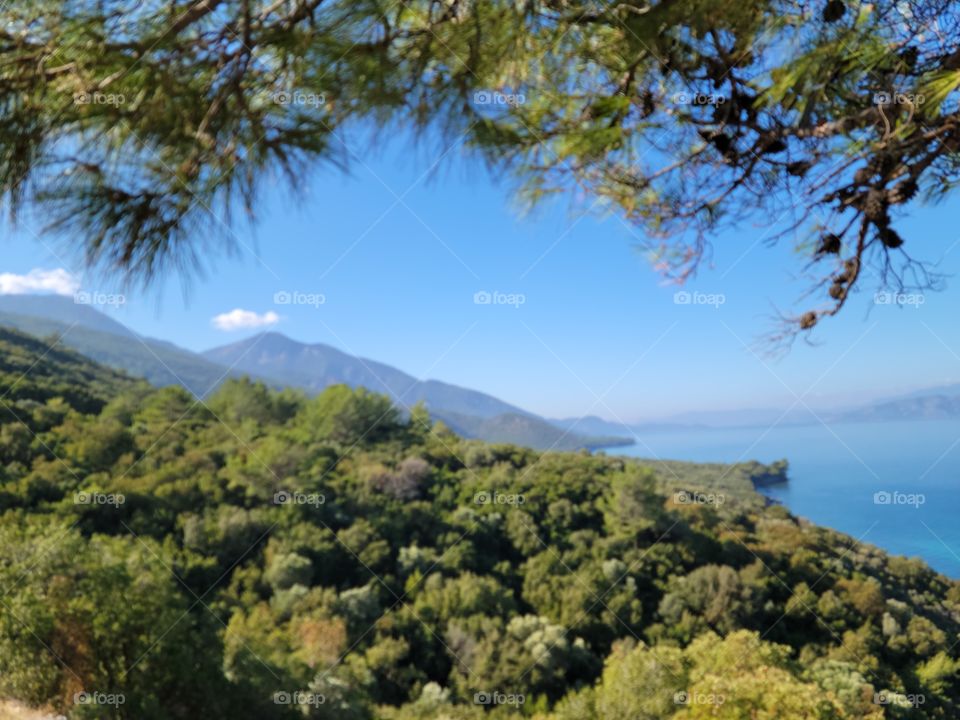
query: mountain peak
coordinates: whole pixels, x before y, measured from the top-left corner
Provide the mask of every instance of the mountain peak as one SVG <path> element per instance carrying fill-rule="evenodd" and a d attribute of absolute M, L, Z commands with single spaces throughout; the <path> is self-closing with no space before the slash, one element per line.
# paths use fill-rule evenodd
<path fill-rule="evenodd" d="M 306 345 L 294 339 L 281 332 L 273 330 L 267 330 L 253 336 L 244 342 L 251 343 L 251 342 L 277 344 L 283 344 L 301 346 Z"/>
<path fill-rule="evenodd" d="M 274 330 L 266 330 L 252 337 L 257 338 L 274 339 L 292 342 L 297 342 L 282 332 Z"/>
<path fill-rule="evenodd" d="M 241 342 L 211 349 L 202 354 L 210 361 L 242 371 L 300 386 L 314 392 L 319 392 L 330 385 L 343 384 L 385 394 L 402 407 L 409 407 L 422 400 L 430 409 L 485 418 L 511 413 L 528 416 L 532 414 L 487 394 L 435 380 L 421 380 L 390 365 L 350 354 L 324 343 L 301 343 L 275 331 L 267 331 Z"/>
<path fill-rule="evenodd" d="M 339 353 L 343 352 L 325 343 L 304 342 L 293 338 L 279 331 L 273 330 L 266 330 L 233 344 L 210 349 L 203 354 L 213 353 L 225 347 L 250 346 L 278 351 L 308 351 L 312 349 L 319 349 Z"/>

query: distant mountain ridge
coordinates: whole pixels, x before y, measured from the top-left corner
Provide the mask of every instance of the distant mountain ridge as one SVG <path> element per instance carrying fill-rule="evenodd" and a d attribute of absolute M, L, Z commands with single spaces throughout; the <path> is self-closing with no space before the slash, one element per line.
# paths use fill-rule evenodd
<path fill-rule="evenodd" d="M 420 380 L 386 364 L 349 355 L 329 345 L 300 343 L 276 332 L 267 333 L 198 354 L 164 341 L 141 336 L 92 306 L 75 303 L 73 298 L 49 295 L 0 295 L 0 323 L 37 337 L 60 336 L 60 344 L 105 365 L 148 380 L 152 385 L 181 385 L 200 398 L 212 392 L 227 378 L 248 375 L 273 387 L 294 387 L 313 395 L 334 384 L 360 386 L 386 395 L 403 408 L 422 401 L 434 416 L 464 436 L 495 442 L 509 442 L 541 449 L 567 450 L 628 444 L 622 437 L 591 437 L 583 431 L 570 433 L 527 411 L 485 393 L 434 380 Z"/>
<path fill-rule="evenodd" d="M 300 343 L 276 332 L 266 332 L 238 342 L 208 350 L 201 355 L 209 361 L 253 374 L 284 378 L 289 383 L 317 392 L 332 384 L 342 383 L 352 386 L 360 386 L 387 395 L 403 407 L 423 402 L 429 407 L 486 418 L 506 413 L 531 417 L 535 415 L 487 394 L 434 380 L 419 380 L 404 372 L 383 363 L 350 355 L 329 345 L 321 343 Z"/>
<path fill-rule="evenodd" d="M 849 409 L 814 414 L 802 409 L 788 413 L 772 408 L 684 413 L 658 421 L 626 424 L 597 417 L 546 419 L 482 392 L 434 380 L 421 380 L 385 363 L 353 356 L 324 343 L 302 343 L 272 331 L 196 354 L 169 342 L 142 336 L 90 305 L 77 304 L 72 298 L 48 295 L 0 295 L 0 324 L 38 337 L 61 336 L 61 344 L 105 365 L 148 380 L 152 385 L 181 385 L 200 398 L 212 392 L 227 378 L 248 375 L 273 387 L 295 387 L 314 395 L 330 385 L 341 383 L 382 393 L 404 408 L 423 401 L 435 419 L 441 420 L 461 435 L 493 442 L 507 442 L 542 449 L 598 448 L 632 444 L 641 433 L 697 428 L 811 424 L 819 422 L 862 422 L 960 418 L 960 384 L 930 388 Z"/>
<path fill-rule="evenodd" d="M 146 379 L 155 386 L 182 385 L 199 398 L 211 393 L 227 376 L 238 375 L 191 352 L 166 341 L 141 336 L 93 307 L 74 303 L 72 299 L 60 296 L 18 295 L 0 295 L 0 325 L 11 327 L 37 337 L 61 336 L 60 343 L 100 363 Z"/>
<path fill-rule="evenodd" d="M 936 420 L 960 418 L 960 394 L 951 396 L 941 395 L 932 395 L 910 396 L 848 411 L 839 416 L 840 420 L 854 422 L 913 420 Z"/>
<path fill-rule="evenodd" d="M 353 356 L 324 343 L 301 343 L 276 332 L 266 332 L 238 342 L 208 350 L 201 355 L 209 361 L 252 374 L 284 379 L 286 383 L 318 393 L 329 385 L 341 383 L 385 394 L 401 407 L 408 408 L 417 403 L 423 403 L 435 418 L 443 421 L 461 435 L 496 442 L 512 442 L 539 448 L 569 449 L 605 447 L 630 443 L 624 438 L 605 432 L 594 438 L 589 430 L 567 431 L 540 417 L 488 394 L 435 380 L 419 380 L 404 372 L 380 362 Z"/>
<path fill-rule="evenodd" d="M 71 298 L 58 295 L 0 295 L 0 313 L 49 319 L 68 325 L 80 325 L 89 329 L 115 334 L 131 336 L 135 334 L 121 323 L 117 322 L 104 313 L 89 305 L 76 302 Z"/>
<path fill-rule="evenodd" d="M 632 424 L 610 421 L 595 417 L 554 419 L 552 423 L 565 429 L 596 435 L 635 438 L 645 433 L 690 429 L 727 429 L 751 427 L 767 427 L 808 426 L 822 423 L 873 422 L 960 419 L 960 385 L 921 391 L 860 406 L 838 410 L 814 410 L 802 407 L 785 410 L 773 408 L 750 409 L 726 412 L 722 411 L 693 412 L 667 417 L 659 421 Z"/>

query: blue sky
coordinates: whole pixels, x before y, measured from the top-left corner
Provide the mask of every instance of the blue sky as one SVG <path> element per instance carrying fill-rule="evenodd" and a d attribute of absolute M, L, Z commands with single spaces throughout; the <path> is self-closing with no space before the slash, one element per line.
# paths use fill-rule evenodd
<path fill-rule="evenodd" d="M 876 306 L 871 286 L 852 299 L 844 313 L 815 331 L 816 347 L 799 341 L 784 358 L 765 356 L 761 338 L 775 327 L 774 311 L 808 308 L 794 303 L 809 286 L 799 275 L 802 263 L 789 243 L 768 247 L 763 227 L 745 226 L 715 239 L 712 260 L 686 285 L 686 291 L 725 296 L 721 306 L 675 304 L 676 286 L 665 284 L 635 247 L 641 235 L 617 218 L 586 215 L 564 200 L 524 217 L 515 204 L 509 180 L 490 173 L 454 146 L 431 174 L 437 154 L 398 141 L 354 164 L 350 177 L 322 167 L 304 180 L 302 203 L 279 184 L 267 194 L 256 229 L 236 227 L 237 253 L 231 257 L 213 249 L 206 253 L 208 270 L 185 288 L 178 278 L 167 278 L 147 292 L 129 291 L 125 308 L 107 311 L 140 332 L 199 351 L 259 332 L 259 328 L 218 329 L 213 318 L 238 309 L 277 321 L 269 327 L 302 341 L 329 343 L 348 352 L 392 364 L 416 376 L 435 378 L 479 389 L 549 417 L 590 414 L 627 421 L 658 418 L 685 411 L 788 406 L 799 396 L 812 407 L 848 405 L 921 387 L 960 381 L 960 325 L 954 320 L 959 292 L 949 277 L 945 292 L 925 295 L 922 307 Z M 27 219 L 19 230 L 5 229 L 0 273 L 23 275 L 34 269 L 66 269 L 80 276 L 83 289 L 106 293 L 119 291 L 119 284 L 85 275 L 69 239 L 40 236 L 40 223 Z M 903 226 L 913 257 L 939 262 L 941 271 L 955 275 L 960 267 L 960 239 L 950 203 L 923 211 Z M 322 296 L 322 305 L 277 305 L 277 292 Z M 499 293 L 489 305 L 473 302 L 477 292 Z"/>

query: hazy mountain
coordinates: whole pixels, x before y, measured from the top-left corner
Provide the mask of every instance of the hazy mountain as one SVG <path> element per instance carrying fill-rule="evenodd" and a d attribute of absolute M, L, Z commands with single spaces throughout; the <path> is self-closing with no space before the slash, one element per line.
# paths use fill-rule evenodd
<path fill-rule="evenodd" d="M 207 395 L 229 376 L 250 375 L 276 387 L 296 387 L 314 395 L 330 385 L 342 383 L 384 393 L 405 408 L 422 400 L 436 417 L 467 437 L 540 448 L 572 449 L 613 445 L 621 441 L 605 432 L 603 437 L 589 437 L 584 430 L 566 433 L 537 416 L 487 394 L 433 380 L 421 381 L 389 365 L 349 355 L 328 345 L 299 343 L 278 333 L 268 333 L 198 355 L 166 341 L 143 337 L 93 307 L 75 303 L 73 298 L 60 296 L 0 295 L 0 325 L 12 327 L 39 338 L 60 337 L 59 346 L 69 348 L 107 366 L 141 377 L 158 386 L 179 384 L 199 396 Z"/>
<path fill-rule="evenodd" d="M 534 418 L 535 415 L 487 394 L 434 380 L 419 380 L 404 372 L 379 362 L 353 356 L 323 343 L 309 344 L 301 343 L 275 332 L 268 332 L 241 341 L 204 352 L 203 357 L 213 362 L 248 372 L 284 379 L 286 383 L 317 391 L 333 384 L 343 383 L 352 386 L 362 386 L 387 395 L 400 405 L 408 407 L 422 400 L 429 409 L 486 418 L 504 414 L 512 414 Z"/>
<path fill-rule="evenodd" d="M 722 412 L 688 413 L 668 418 L 667 422 L 674 421 L 682 425 L 687 421 L 691 426 L 723 428 L 753 426 L 790 426 L 845 422 L 900 421 L 955 418 L 960 417 L 960 386 L 953 393 L 931 394 L 923 390 L 901 397 L 874 402 L 857 407 L 836 410 L 812 409 L 801 406 L 788 411 L 780 410 L 753 410 Z M 634 426 L 633 430 L 639 432 L 642 428 Z"/>
<path fill-rule="evenodd" d="M 254 374 L 283 379 L 285 383 L 318 393 L 330 385 L 343 383 L 355 387 L 360 386 L 390 396 L 400 407 L 409 407 L 418 402 L 423 402 L 435 418 L 443 421 L 462 436 L 496 442 L 509 442 L 532 447 L 562 450 L 623 444 L 622 438 L 605 432 L 594 438 L 589 430 L 566 432 L 546 420 L 487 394 L 436 380 L 421 380 L 386 364 L 350 355 L 324 343 L 304 344 L 275 332 L 267 332 L 232 344 L 212 349 L 202 354 L 207 360 Z"/>
<path fill-rule="evenodd" d="M 936 386 L 913 391 L 890 399 L 893 400 L 938 396 L 947 397 L 960 395 L 960 384 L 954 383 L 946 385 Z"/>
<path fill-rule="evenodd" d="M 751 409 L 724 411 L 711 411 L 689 412 L 665 417 L 661 420 L 648 421 L 629 424 L 607 420 L 594 416 L 589 416 L 582 418 L 567 418 L 551 420 L 552 424 L 563 429 L 577 432 L 626 438 L 633 438 L 644 433 L 688 429 L 750 427 L 812 424 L 818 422 L 817 417 L 810 411 L 802 407 L 787 411 L 780 409 Z"/>
<path fill-rule="evenodd" d="M 205 396 L 229 375 L 226 368 L 209 361 L 199 355 L 164 341 L 143 337 L 91 306 L 76 304 L 72 298 L 59 296 L 1 295 L 0 300 L 0 325 L 12 327 L 37 337 L 60 336 L 60 344 L 105 365 L 145 379 L 157 386 L 180 384 L 198 396 Z"/>
<path fill-rule="evenodd" d="M 89 329 L 120 335 L 135 336 L 135 333 L 121 323 L 114 320 L 104 313 L 91 306 L 75 302 L 74 298 L 57 295 L 0 295 L 0 312 L 13 315 L 38 317 L 56 321 L 67 326 L 79 325 Z"/>
<path fill-rule="evenodd" d="M 605 435 L 624 438 L 632 438 L 634 434 L 632 426 L 613 421 L 608 421 L 596 416 L 586 416 L 582 418 L 568 418 L 552 419 L 548 422 L 561 429 L 572 432 L 596 435 Z"/>
<path fill-rule="evenodd" d="M 200 397 L 209 393 L 228 377 L 247 374 L 276 387 L 297 387 L 314 394 L 333 384 L 361 386 L 387 395 L 404 408 L 423 401 L 434 416 L 465 436 L 496 442 L 511 442 L 532 447 L 564 449 L 613 446 L 647 432 L 687 428 L 809 424 L 819 422 L 855 422 L 960 418 L 960 385 L 931 388 L 856 408 L 820 413 L 820 420 L 802 406 L 787 413 L 774 408 L 689 412 L 650 422 L 627 425 L 593 416 L 547 420 L 485 393 L 434 380 L 420 380 L 387 364 L 353 356 L 324 343 L 303 344 L 273 331 L 197 354 L 165 341 L 141 336 L 92 306 L 77 303 L 70 297 L 51 295 L 0 295 L 0 323 L 38 337 L 61 336 L 60 344 L 108 366 L 145 379 L 157 386 L 180 384 Z"/>
<path fill-rule="evenodd" d="M 484 439 L 489 442 L 506 443 L 517 443 L 516 438 L 524 438 L 523 444 L 541 449 L 570 450 L 584 448 L 591 449 L 632 444 L 632 439 L 619 436 L 605 435 L 594 435 L 586 436 L 582 433 L 565 431 L 546 420 L 528 415 L 520 415 L 513 413 L 507 413 L 488 418 L 446 412 L 441 410 L 431 412 L 435 418 L 444 422 L 453 430 L 464 437 Z"/>
<path fill-rule="evenodd" d="M 877 421 L 928 420 L 960 418 L 960 395 L 947 396 L 943 395 L 906 397 L 841 413 L 836 419 L 843 421 L 858 421 L 862 422 Z"/>
<path fill-rule="evenodd" d="M 812 424 L 818 422 L 817 417 L 822 417 L 825 412 L 816 408 L 809 409 L 799 402 L 794 408 L 751 408 L 732 410 L 700 411 L 690 411 L 670 416 L 662 421 L 668 424 L 698 426 L 721 428 L 746 427 L 757 427 Z"/>

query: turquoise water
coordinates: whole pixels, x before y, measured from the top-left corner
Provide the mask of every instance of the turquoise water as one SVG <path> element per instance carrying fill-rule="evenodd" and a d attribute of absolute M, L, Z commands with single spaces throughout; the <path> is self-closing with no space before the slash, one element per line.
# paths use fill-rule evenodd
<path fill-rule="evenodd" d="M 611 449 L 608 454 L 678 460 L 732 462 L 754 459 L 767 463 L 785 457 L 790 463 L 789 482 L 783 486 L 765 489 L 764 493 L 783 503 L 792 513 L 846 533 L 895 554 L 921 557 L 934 568 L 951 577 L 960 577 L 960 420 L 883 423 L 840 423 L 801 427 L 674 430 L 641 434 L 637 446 Z"/>

